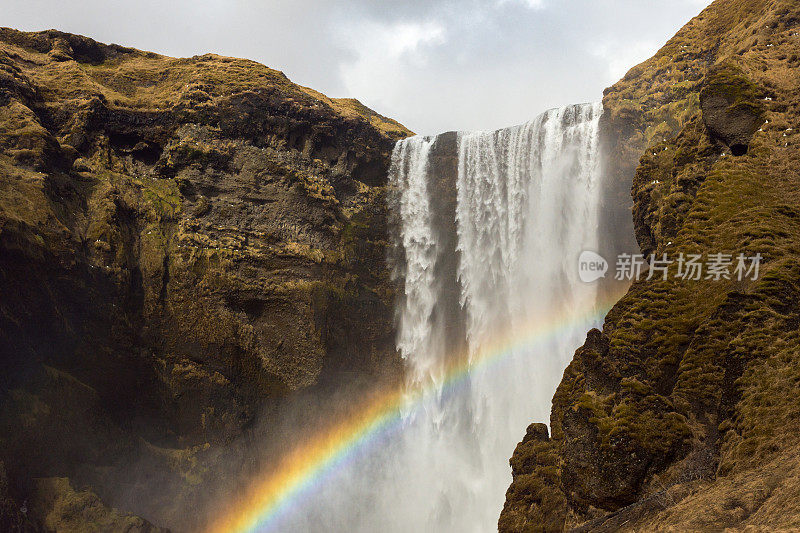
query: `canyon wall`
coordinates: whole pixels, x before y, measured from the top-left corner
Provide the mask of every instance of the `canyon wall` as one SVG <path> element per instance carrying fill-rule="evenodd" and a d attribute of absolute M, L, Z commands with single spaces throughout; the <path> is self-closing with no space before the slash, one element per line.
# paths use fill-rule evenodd
<path fill-rule="evenodd" d="M 763 256 L 759 278 L 679 279 L 674 263 L 665 281 L 660 275 L 635 282 L 607 316 L 602 331 L 592 329 L 566 371 L 553 399 L 550 427 L 532 423 L 511 459 L 513 478 L 499 523 L 500 532 L 525 531 L 716 530 L 751 527 L 771 530 L 800 527 L 800 477 L 800 182 L 800 146 L 797 133 L 800 104 L 800 5 L 787 0 L 718 0 L 690 22 L 652 58 L 630 70 L 621 81 L 605 91 L 603 121 L 610 193 L 631 187 L 633 228 L 642 254 L 676 258 L 681 254 L 733 254 L 733 271 L 738 253 Z"/>
<path fill-rule="evenodd" d="M 387 265 L 386 177 L 394 141 L 412 133 L 354 100 L 333 99 L 294 84 L 281 73 L 250 61 L 210 55 L 176 59 L 54 31 L 26 33 L 0 28 L 0 425 L 0 528 L 97 530 L 151 527 L 147 521 L 124 513 L 130 510 L 160 524 L 192 531 L 203 513 L 185 513 L 220 479 L 214 467 L 233 460 L 259 428 L 267 433 L 290 398 L 304 397 L 305 412 L 318 410 L 323 398 L 345 387 L 367 388 L 399 379 L 401 366 L 393 344 L 393 290 Z M 225 469 L 245 475 L 254 464 L 234 464 Z"/>

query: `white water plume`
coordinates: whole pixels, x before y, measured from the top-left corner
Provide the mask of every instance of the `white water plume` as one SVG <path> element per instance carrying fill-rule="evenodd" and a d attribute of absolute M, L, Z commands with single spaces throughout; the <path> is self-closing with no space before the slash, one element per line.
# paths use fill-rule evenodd
<path fill-rule="evenodd" d="M 562 323 L 532 343 L 520 344 L 488 366 L 477 366 L 454 387 L 444 387 L 450 357 L 464 357 L 466 365 L 500 334 L 514 336 L 565 312 L 586 313 L 596 304 L 596 286 L 578 280 L 577 258 L 582 250 L 598 248 L 599 183 L 598 126 L 602 105 L 586 104 L 552 110 L 523 125 L 491 132 L 475 132 L 411 138 L 396 143 L 389 182 L 395 192 L 391 207 L 398 223 L 396 242 L 399 257 L 395 269 L 403 294 L 398 303 L 398 348 L 407 363 L 409 392 L 421 388 L 434 390 L 406 413 L 401 430 L 352 463 L 302 505 L 305 511 L 285 520 L 286 531 L 397 532 L 494 532 L 511 477 L 508 460 L 530 421 L 548 422 L 551 399 L 565 367 L 593 324 L 588 319 Z"/>

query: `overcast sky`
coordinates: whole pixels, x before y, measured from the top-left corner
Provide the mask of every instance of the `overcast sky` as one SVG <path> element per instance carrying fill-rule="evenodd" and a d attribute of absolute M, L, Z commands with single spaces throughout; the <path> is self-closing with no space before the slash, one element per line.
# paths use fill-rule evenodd
<path fill-rule="evenodd" d="M 81 0 L 1 0 L 0 25 L 31 31 L 52 28 L 87 35 L 97 39 L 180 57 L 210 52 L 253 59 L 284 72 L 294 81 L 335 97 L 352 96 L 379 112 L 396 119 L 418 133 L 430 134 L 453 129 L 491 129 L 524 122 L 548 108 L 601 99 L 602 89 L 618 80 L 629 68 L 650 56 L 682 26 L 711 0 L 393 0 L 260 0 Z"/>

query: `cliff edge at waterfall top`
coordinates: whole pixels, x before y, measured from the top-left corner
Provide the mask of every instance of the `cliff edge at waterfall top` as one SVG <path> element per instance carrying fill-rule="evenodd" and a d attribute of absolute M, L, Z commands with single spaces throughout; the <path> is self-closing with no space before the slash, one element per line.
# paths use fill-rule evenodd
<path fill-rule="evenodd" d="M 510 460 L 514 477 L 499 524 L 501 531 L 741 531 L 797 531 L 800 527 L 800 336 L 800 186 L 798 126 L 800 114 L 800 8 L 796 1 L 718 0 L 689 23 L 651 59 L 631 69 L 624 79 L 607 90 L 604 99 L 612 166 L 631 170 L 634 230 L 642 252 L 656 254 L 761 253 L 766 259 L 759 280 L 656 279 L 638 281 L 607 315 L 602 331 L 591 331 L 564 374 L 553 401 L 550 437 L 545 425 L 532 425 Z"/>

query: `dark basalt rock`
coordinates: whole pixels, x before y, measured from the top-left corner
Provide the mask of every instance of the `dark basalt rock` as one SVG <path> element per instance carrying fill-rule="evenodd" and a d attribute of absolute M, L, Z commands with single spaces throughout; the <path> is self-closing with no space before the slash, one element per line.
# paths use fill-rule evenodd
<path fill-rule="evenodd" d="M 706 78 L 706 85 L 700 93 L 700 104 L 703 122 L 713 137 L 728 146 L 733 156 L 741 156 L 746 154 L 753 135 L 764 122 L 764 109 L 759 97 L 764 93 L 749 81 L 739 68 L 730 63 L 724 63 L 711 69 Z"/>

